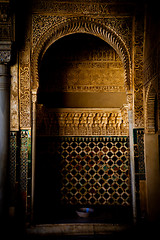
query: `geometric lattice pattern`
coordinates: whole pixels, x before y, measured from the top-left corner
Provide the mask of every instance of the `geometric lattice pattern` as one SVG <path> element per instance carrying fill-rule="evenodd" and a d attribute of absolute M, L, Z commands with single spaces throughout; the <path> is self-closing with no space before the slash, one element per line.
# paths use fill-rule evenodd
<path fill-rule="evenodd" d="M 31 130 L 22 130 L 19 132 L 14 131 L 10 132 L 10 152 L 9 173 L 9 190 L 11 197 L 10 196 L 11 201 L 10 204 L 14 205 L 16 200 L 16 195 L 20 189 L 21 194 L 24 198 L 26 209 L 27 214 L 29 215 L 31 211 L 31 180 L 32 176 L 31 161 Z"/>
<path fill-rule="evenodd" d="M 67 204 L 76 205 L 74 204 L 87 205 L 130 205 L 130 186 L 129 167 L 128 144 L 128 137 L 64 137 L 61 142 L 59 152 L 61 156 L 61 174 L 62 178 L 61 193 L 61 200 L 63 204 Z"/>
<path fill-rule="evenodd" d="M 18 167 L 17 154 L 17 141 L 18 135 L 16 131 L 12 131 L 11 133 L 10 131 L 10 141 L 9 158 L 9 188 L 10 200 L 9 204 L 13 206 L 15 204 L 16 188 L 16 184 L 18 180 L 18 175 L 17 171 Z"/>
<path fill-rule="evenodd" d="M 17 161 L 16 163 L 17 159 L 17 132 L 12 132 L 14 131 L 10 132 L 10 148 L 9 157 L 10 155 L 9 171 L 10 184 L 14 185 L 13 189 L 14 187 L 15 189 L 16 179 L 16 167 Z"/>
<path fill-rule="evenodd" d="M 138 175 L 140 180 L 145 180 L 145 170 L 144 153 L 144 129 L 134 129 L 134 149 L 135 165 L 135 174 Z"/>
<path fill-rule="evenodd" d="M 26 197 L 26 202 L 25 204 L 27 209 L 27 215 L 30 215 L 31 207 L 31 179 L 32 175 L 31 162 L 31 130 L 21 130 L 20 133 L 21 140 L 20 159 L 20 190 L 22 195 Z"/>

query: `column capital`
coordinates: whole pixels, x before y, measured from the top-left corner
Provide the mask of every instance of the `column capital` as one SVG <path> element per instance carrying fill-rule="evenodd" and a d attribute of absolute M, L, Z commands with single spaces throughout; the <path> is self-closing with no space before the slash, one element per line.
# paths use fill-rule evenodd
<path fill-rule="evenodd" d="M 10 40 L 9 42 L 4 41 L 0 41 L 0 64 L 6 64 L 10 62 L 11 58 L 11 44 Z"/>
<path fill-rule="evenodd" d="M 31 91 L 32 95 L 32 103 L 36 103 L 37 99 L 37 90 L 36 89 L 32 89 Z"/>

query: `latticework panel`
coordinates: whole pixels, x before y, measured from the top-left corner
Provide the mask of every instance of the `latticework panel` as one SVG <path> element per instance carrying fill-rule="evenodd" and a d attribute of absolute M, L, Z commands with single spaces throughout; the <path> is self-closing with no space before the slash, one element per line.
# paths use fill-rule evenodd
<path fill-rule="evenodd" d="M 61 193 L 61 200 L 63 204 L 69 204 L 73 205 L 77 204 L 84 205 L 121 205 L 125 206 L 130 205 L 130 186 L 129 167 L 128 144 L 128 137 L 64 137 L 61 142 L 59 152 L 61 155 L 61 174 L 62 178 Z"/>

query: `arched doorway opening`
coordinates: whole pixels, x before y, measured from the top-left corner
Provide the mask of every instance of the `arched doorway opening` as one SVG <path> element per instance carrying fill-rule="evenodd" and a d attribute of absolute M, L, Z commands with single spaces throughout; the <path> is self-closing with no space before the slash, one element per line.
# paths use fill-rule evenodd
<path fill-rule="evenodd" d="M 36 153 L 35 209 L 35 215 L 38 222 L 52 222 L 65 219 L 71 217 L 70 221 L 75 221 L 75 210 L 82 206 L 95 208 L 95 215 L 88 221 L 108 221 L 109 218 L 116 219 L 128 219 L 131 204 L 128 137 L 128 120 L 126 91 L 124 87 L 124 68 L 121 60 L 115 50 L 104 41 L 92 35 L 81 33 L 77 33 L 63 37 L 50 46 L 43 56 L 39 70 L 39 86 L 37 96 L 37 117 L 36 140 L 37 144 Z"/>

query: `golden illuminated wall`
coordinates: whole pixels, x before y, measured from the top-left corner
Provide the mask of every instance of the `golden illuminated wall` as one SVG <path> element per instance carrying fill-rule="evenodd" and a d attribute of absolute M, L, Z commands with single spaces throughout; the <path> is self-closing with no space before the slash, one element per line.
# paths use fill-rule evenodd
<path fill-rule="evenodd" d="M 72 36 L 66 37 L 58 41 L 53 46 L 48 49 L 48 55 L 47 52 L 45 58 L 43 61 L 45 65 L 45 69 L 50 71 L 48 75 L 45 71 L 45 80 L 50 83 L 47 87 L 45 83 L 47 91 L 54 91 L 77 92 L 93 92 L 124 91 L 124 71 L 122 63 L 118 55 L 113 48 L 103 41 L 97 38 L 87 34 L 75 34 Z"/>
<path fill-rule="evenodd" d="M 38 100 L 40 103 L 57 104 L 64 98 L 64 101 L 57 106 L 62 107 L 121 107 L 126 101 L 126 97 L 124 85 L 124 69 L 122 61 L 114 49 L 105 42 L 89 34 L 81 34 L 77 33 L 63 38 L 59 40 L 50 47 L 44 55 L 40 70 L 40 77 L 39 96 Z"/>

